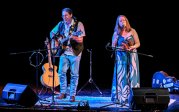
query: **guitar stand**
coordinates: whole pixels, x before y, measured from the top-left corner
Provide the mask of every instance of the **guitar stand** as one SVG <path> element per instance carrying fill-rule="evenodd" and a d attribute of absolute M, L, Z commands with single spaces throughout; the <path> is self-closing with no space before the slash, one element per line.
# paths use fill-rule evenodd
<path fill-rule="evenodd" d="M 53 57 L 53 64 L 52 62 L 53 66 L 53 79 L 52 83 L 53 81 L 53 86 L 50 88 L 46 87 L 45 91 L 42 96 L 49 92 L 50 91 L 52 91 L 52 100 L 51 101 L 45 100 L 42 101 L 47 101 L 48 103 L 49 105 L 47 106 L 51 106 L 55 104 L 56 104 L 54 99 L 54 95 L 58 93 L 55 92 L 54 80 L 54 76 L 55 70 L 54 72 L 55 68 L 54 70 L 55 64 L 54 65 L 55 59 L 55 57 Z M 40 94 L 41 94 L 44 89 L 45 86 L 41 89 Z M 50 101 L 52 103 L 49 104 Z M 48 97 L 49 99 L 49 96 Z"/>
<path fill-rule="evenodd" d="M 58 92 L 54 90 L 54 92 L 53 89 L 54 88 L 47 88 L 47 86 L 44 93 L 43 91 L 45 86 L 43 86 L 39 93 L 39 95 L 42 95 L 42 91 L 44 96 L 47 92 L 48 93 L 50 90 L 53 92 L 55 93 L 53 94 L 57 94 L 55 95 L 60 94 Z"/>
<path fill-rule="evenodd" d="M 39 93 L 39 95 L 42 95 L 42 93 L 44 89 L 44 88 L 43 86 Z M 43 94 L 44 96 L 47 91 L 47 87 L 45 91 Z"/>
<path fill-rule="evenodd" d="M 88 85 L 89 83 L 94 85 L 100 94 L 102 95 L 102 93 L 98 87 L 95 83 L 92 78 L 92 49 L 87 49 L 87 50 L 90 54 L 90 77 L 88 81 L 80 88 L 82 89 L 78 89 L 80 90 L 76 93 L 78 94 L 86 85 L 87 87 L 87 83 Z"/>
<path fill-rule="evenodd" d="M 55 93 L 55 83 L 54 85 L 55 79 L 55 55 L 56 54 L 52 53 L 52 48 L 53 50 L 56 49 L 56 50 L 60 49 L 55 47 L 55 42 L 51 43 L 54 45 L 52 45 L 53 47 L 54 48 L 50 47 L 50 52 L 53 54 L 51 55 L 52 57 L 53 72 L 53 82 L 52 80 L 53 84 L 53 85 L 51 89 L 52 89 L 52 100 L 51 104 L 48 105 L 51 106 L 52 106 L 56 104 L 55 101 L 54 97 Z M 51 45 L 50 44 L 50 46 L 51 46 Z"/>
<path fill-rule="evenodd" d="M 39 97 L 39 96 L 41 93 L 43 89 L 42 87 L 42 89 L 39 94 L 38 91 L 38 69 L 40 65 L 41 65 L 43 60 L 44 60 L 43 54 L 39 52 L 41 51 L 39 49 L 37 53 L 36 51 L 32 53 L 30 57 L 29 56 L 30 65 L 35 67 L 36 69 L 36 94 L 37 94 L 39 99 L 39 103 L 42 105 L 44 103 L 40 102 L 43 101 L 50 102 L 50 101 Z M 36 65 L 32 64 L 31 59 L 34 54 L 36 55 Z M 42 59 L 40 63 L 39 61 L 39 57 L 40 59 L 39 55 L 43 56 L 42 57 Z M 45 50 L 46 52 L 46 49 Z M 44 51 L 44 50 L 43 49 L 43 51 Z"/>

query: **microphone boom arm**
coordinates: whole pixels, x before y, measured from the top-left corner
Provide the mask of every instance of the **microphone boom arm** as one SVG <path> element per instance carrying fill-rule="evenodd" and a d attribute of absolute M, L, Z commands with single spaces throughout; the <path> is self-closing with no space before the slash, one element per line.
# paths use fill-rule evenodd
<path fill-rule="evenodd" d="M 137 54 L 149 57 L 153 58 L 155 56 L 147 54 L 138 52 L 131 51 L 125 50 L 121 47 L 116 47 L 108 46 L 111 44 L 108 42 L 105 47 L 106 49 L 111 48 L 113 52 L 115 50 L 120 51 L 132 53 L 137 53 Z"/>

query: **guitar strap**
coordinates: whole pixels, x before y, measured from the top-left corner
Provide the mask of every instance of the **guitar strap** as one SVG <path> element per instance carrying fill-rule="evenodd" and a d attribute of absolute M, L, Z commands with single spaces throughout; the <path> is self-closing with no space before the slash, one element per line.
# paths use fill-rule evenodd
<path fill-rule="evenodd" d="M 60 23 L 58 29 L 59 34 L 64 38 L 66 38 L 64 31 L 65 33 L 65 26 L 63 21 L 61 22 Z M 70 36 L 74 30 L 74 33 L 77 29 L 78 22 L 77 19 L 74 19 L 74 21 L 73 25 L 70 26 L 69 33 L 68 35 Z M 62 44 L 65 46 L 67 46 L 67 41 Z"/>
<path fill-rule="evenodd" d="M 74 54 L 77 56 L 81 53 L 84 48 L 84 47 L 83 43 L 77 43 L 75 40 L 71 39 L 70 40 L 70 44 L 72 47 Z M 75 20 L 73 25 L 71 27 L 69 33 L 70 36 L 73 31 L 77 32 L 75 31 L 77 31 L 78 23 L 77 19 L 73 19 Z"/>
<path fill-rule="evenodd" d="M 77 22 L 78 23 L 77 19 L 74 19 L 74 21 L 73 26 L 72 24 L 69 31 L 69 35 L 71 35 L 73 31 L 76 31 L 77 29 L 77 24 L 78 26 Z"/>

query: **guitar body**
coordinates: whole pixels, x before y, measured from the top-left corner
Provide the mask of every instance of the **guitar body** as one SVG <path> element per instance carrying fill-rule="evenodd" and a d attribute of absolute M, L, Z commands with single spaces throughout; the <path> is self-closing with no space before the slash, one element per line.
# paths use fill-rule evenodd
<path fill-rule="evenodd" d="M 51 53 L 56 57 L 58 57 L 64 52 L 65 46 L 59 44 L 58 40 L 56 39 L 51 39 L 50 43 L 51 47 Z"/>
<path fill-rule="evenodd" d="M 42 84 L 43 85 L 47 87 L 48 88 L 49 88 L 53 87 L 53 81 L 54 83 L 54 87 L 56 87 L 59 85 L 59 79 L 57 71 L 57 66 L 54 66 L 54 72 L 55 70 L 54 74 L 53 73 L 53 67 L 50 67 L 49 63 L 45 63 L 43 67 L 42 68 L 44 72 L 42 76 L 41 75 L 41 80 L 40 80 Z M 53 79 L 53 75 L 54 75 L 54 82 Z"/>
<path fill-rule="evenodd" d="M 173 90 L 177 90 L 178 92 L 179 88 L 179 83 L 177 82 L 179 82 L 175 77 L 169 76 L 166 72 L 162 71 L 157 71 L 159 72 L 154 73 L 152 80 L 152 88 L 168 88 L 169 92 L 173 92 Z"/>
<path fill-rule="evenodd" d="M 61 56 L 64 52 L 66 48 L 67 47 L 63 45 L 59 45 L 58 44 L 57 49 L 54 53 L 53 51 L 55 57 L 57 57 Z"/>

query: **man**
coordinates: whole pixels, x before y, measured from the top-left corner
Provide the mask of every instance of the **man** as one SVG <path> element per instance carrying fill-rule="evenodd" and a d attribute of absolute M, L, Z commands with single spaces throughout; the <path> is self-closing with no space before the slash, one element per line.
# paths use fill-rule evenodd
<path fill-rule="evenodd" d="M 50 37 L 52 42 L 53 50 L 52 50 L 55 55 L 59 55 L 60 56 L 59 63 L 59 70 L 58 70 L 60 86 L 60 93 L 58 97 L 56 98 L 61 99 L 66 98 L 67 94 L 67 78 L 66 74 L 68 69 L 70 68 L 70 94 L 69 92 L 70 98 L 69 102 L 74 102 L 75 100 L 76 92 L 78 84 L 79 76 L 79 69 L 82 52 L 84 47 L 83 44 L 83 37 L 85 37 L 85 30 L 82 22 L 78 21 L 73 15 L 73 13 L 71 9 L 69 8 L 66 8 L 62 9 L 62 15 L 63 21 L 61 21 L 52 29 L 50 33 Z M 58 45 L 58 49 L 54 49 L 54 47 L 57 47 Z"/>

